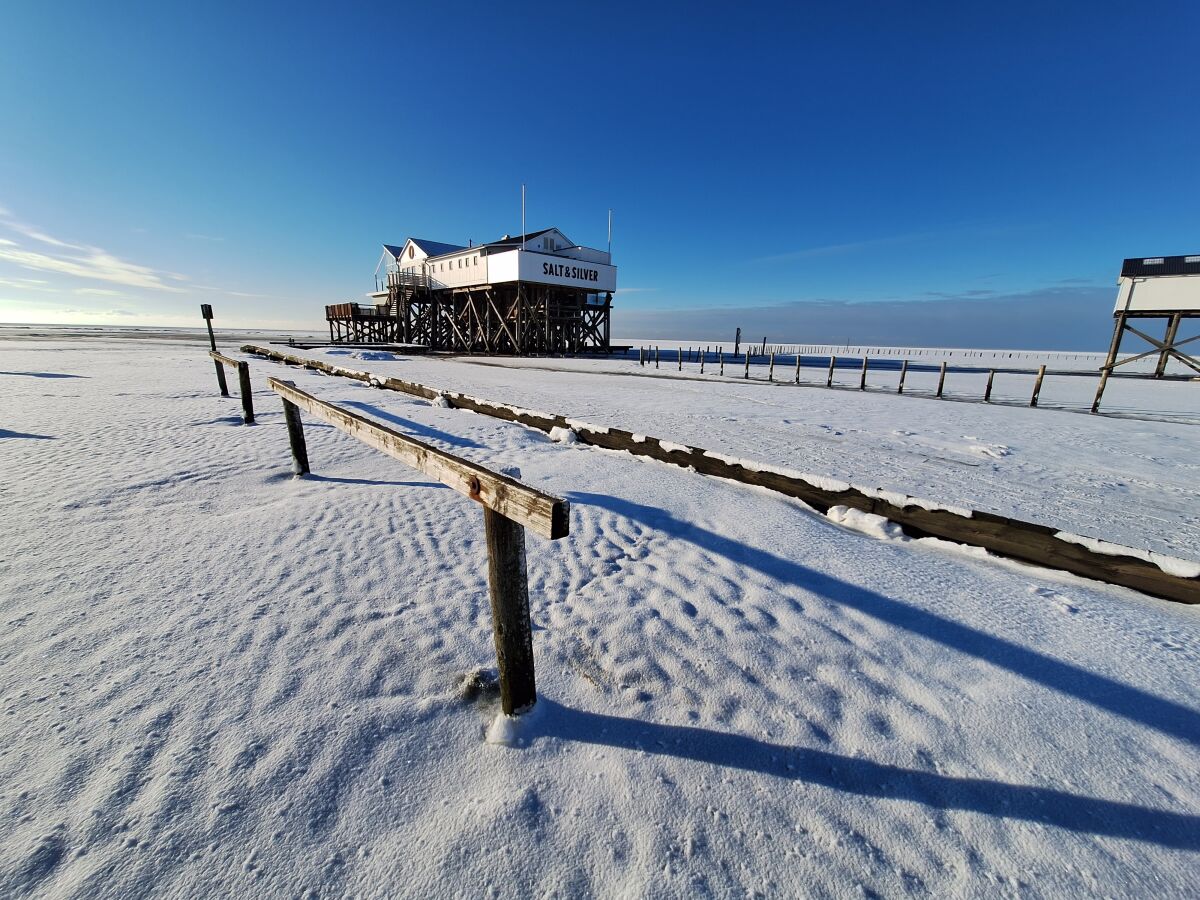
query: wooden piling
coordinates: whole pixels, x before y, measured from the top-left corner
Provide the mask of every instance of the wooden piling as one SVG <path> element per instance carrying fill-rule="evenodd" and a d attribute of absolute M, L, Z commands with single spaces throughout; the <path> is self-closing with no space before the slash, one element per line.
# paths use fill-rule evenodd
<path fill-rule="evenodd" d="M 1042 364 L 1039 368 L 1030 402 L 1030 407 L 1037 407 L 1041 388 L 1046 370 L 1046 365 Z"/>
<path fill-rule="evenodd" d="M 655 349 L 655 366 L 656 370 L 659 369 L 659 363 L 660 353 L 659 348 L 656 344 Z"/>
<path fill-rule="evenodd" d="M 770 355 L 769 370 L 769 376 L 768 380 L 773 382 L 773 375 L 775 364 L 775 352 L 771 351 Z"/>
<path fill-rule="evenodd" d="M 682 371 L 683 353 L 682 348 L 678 348 L 677 353 L 678 367 L 678 371 Z"/>
<path fill-rule="evenodd" d="M 943 360 L 940 365 L 939 379 L 936 394 L 937 398 L 943 398 L 943 391 L 946 378 L 947 366 L 947 362 Z"/>
<path fill-rule="evenodd" d="M 536 701 L 536 694 L 531 622 L 529 609 L 524 530 L 522 526 L 488 507 L 483 507 L 488 559 L 489 590 L 493 617 L 494 639 L 498 664 L 502 710 L 507 715 L 513 715 L 532 707 Z"/>
<path fill-rule="evenodd" d="M 718 350 L 719 362 L 719 375 L 723 377 L 724 373 L 724 359 L 723 350 Z"/>
<path fill-rule="evenodd" d="M 744 379 L 749 379 L 749 371 L 751 355 L 751 351 L 747 349 L 745 357 L 745 362 Z"/>
<path fill-rule="evenodd" d="M 897 394 L 903 394 L 909 362 L 906 358 L 902 363 Z"/>
<path fill-rule="evenodd" d="M 869 359 L 870 358 L 864 355 L 860 380 L 860 391 L 866 391 L 867 376 Z"/>
<path fill-rule="evenodd" d="M 798 384 L 800 383 L 801 367 L 801 355 L 797 348 L 796 355 L 796 367 L 794 383 Z"/>
<path fill-rule="evenodd" d="M 707 348 L 705 352 L 700 357 L 700 374 L 704 374 L 705 360 L 707 353 Z"/>
<path fill-rule="evenodd" d="M 251 382 L 248 361 L 238 361 L 237 367 L 240 391 L 242 396 L 243 416 L 244 424 L 254 424 L 254 414 Z"/>
<path fill-rule="evenodd" d="M 985 389 L 983 400 L 985 403 L 990 401 L 994 380 L 995 370 L 991 369 L 988 374 L 988 378 Z"/>
<path fill-rule="evenodd" d="M 294 475 L 300 476 L 310 474 L 310 468 L 302 422 L 298 406 L 287 399 L 282 399 L 285 421 L 287 428 L 292 457 L 292 467 Z"/>
<path fill-rule="evenodd" d="M 826 387 L 831 389 L 833 382 L 836 361 L 836 356 L 831 355 L 829 364 Z"/>

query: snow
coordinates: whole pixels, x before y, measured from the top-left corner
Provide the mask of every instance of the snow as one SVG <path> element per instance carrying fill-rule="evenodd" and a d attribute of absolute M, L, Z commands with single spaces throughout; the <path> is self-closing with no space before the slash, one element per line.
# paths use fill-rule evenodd
<path fill-rule="evenodd" d="M 557 426 L 550 429 L 549 436 L 551 440 L 558 443 L 573 444 L 578 442 L 578 435 L 573 429 L 558 427 Z"/>
<path fill-rule="evenodd" d="M 0 897 L 451 896 L 1182 896 L 1193 892 L 1200 839 L 1200 610 L 932 541 L 870 540 L 784 497 L 626 454 L 556 444 L 534 429 L 250 357 L 258 425 L 241 426 L 238 399 L 220 397 L 201 342 L 93 336 L 5 341 L 0 405 Z M 1194 426 L 832 391 L 606 375 L 587 362 L 568 372 L 416 357 L 372 364 L 372 373 L 571 415 L 728 454 L 974 507 L 982 503 L 1178 556 L 1196 548 Z M 281 374 L 317 396 L 492 468 L 518 468 L 524 483 L 571 500 L 571 536 L 557 542 L 526 538 L 539 700 L 530 717 L 499 721 L 484 536 L 479 506 L 332 428 L 305 422 L 313 476 L 293 479 L 281 406 L 265 377 Z M 964 433 L 1014 452 L 985 463 L 965 448 Z"/>
<path fill-rule="evenodd" d="M 879 539 L 888 540 L 905 540 L 902 527 L 881 516 L 842 506 L 833 506 L 827 510 L 826 515 L 830 520 L 845 527 Z"/>

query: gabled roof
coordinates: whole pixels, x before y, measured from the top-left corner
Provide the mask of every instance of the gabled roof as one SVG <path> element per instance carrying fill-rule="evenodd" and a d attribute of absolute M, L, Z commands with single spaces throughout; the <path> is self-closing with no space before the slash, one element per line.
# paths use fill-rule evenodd
<path fill-rule="evenodd" d="M 408 239 L 427 255 L 431 257 L 443 255 L 466 249 L 464 246 L 415 238 Z M 403 251 L 403 246 L 399 246 L 384 244 L 384 249 L 392 255 L 394 259 L 399 259 Z"/>
<path fill-rule="evenodd" d="M 488 247 L 512 247 L 521 245 L 523 240 L 528 241 L 558 229 L 551 227 L 523 235 L 523 239 L 521 235 L 505 238 L 482 245 Z"/>

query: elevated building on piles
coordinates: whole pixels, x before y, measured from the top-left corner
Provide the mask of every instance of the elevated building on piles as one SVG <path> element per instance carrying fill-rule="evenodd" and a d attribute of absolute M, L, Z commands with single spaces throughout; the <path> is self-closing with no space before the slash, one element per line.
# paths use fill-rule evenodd
<path fill-rule="evenodd" d="M 609 351 L 612 296 L 616 288 L 616 271 L 608 252 L 576 245 L 556 227 L 481 244 L 455 245 L 409 237 L 402 245 L 385 244 L 376 273 L 376 290 L 370 295 L 374 304 L 340 303 L 325 307 L 332 343 L 418 344 L 435 351 L 529 355 Z"/>

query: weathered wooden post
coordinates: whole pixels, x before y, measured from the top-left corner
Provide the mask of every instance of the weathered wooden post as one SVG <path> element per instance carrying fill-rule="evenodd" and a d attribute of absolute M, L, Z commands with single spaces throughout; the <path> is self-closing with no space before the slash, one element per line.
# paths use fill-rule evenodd
<path fill-rule="evenodd" d="M 741 334 L 741 329 L 739 326 L 736 330 L 735 339 L 735 347 L 733 352 L 734 358 L 739 354 L 739 350 Z"/>
<path fill-rule="evenodd" d="M 766 344 L 767 338 L 764 336 L 762 343 L 762 348 L 760 356 L 766 356 Z"/>
<path fill-rule="evenodd" d="M 299 409 L 295 404 L 285 398 L 281 398 L 282 400 L 292 457 L 294 475 L 300 476 L 310 474 L 310 468 L 302 422 Z M 295 387 L 294 382 L 281 382 L 290 386 Z"/>
<path fill-rule="evenodd" d="M 536 701 L 535 676 L 528 592 L 524 530 L 522 525 L 485 506 L 484 519 L 488 558 L 489 584 L 499 676 L 502 710 L 507 715 L 514 715 L 533 706 Z"/>
<path fill-rule="evenodd" d="M 659 358 L 660 354 L 659 352 L 659 348 L 656 344 L 655 349 L 655 366 L 656 370 L 659 369 Z"/>
<path fill-rule="evenodd" d="M 1039 368 L 1032 395 L 1030 402 L 1030 407 L 1037 407 L 1041 388 L 1046 370 L 1046 365 L 1042 364 Z"/>
<path fill-rule="evenodd" d="M 986 384 L 984 396 L 983 398 L 984 402 L 990 402 L 994 379 L 995 369 L 989 370 L 988 379 Z"/>
<path fill-rule="evenodd" d="M 745 356 L 745 362 L 744 379 L 748 379 L 749 375 L 749 371 L 751 355 L 751 351 L 747 349 Z"/>
<path fill-rule="evenodd" d="M 678 371 L 682 371 L 683 351 L 681 347 L 677 349 L 678 367 Z"/>
<path fill-rule="evenodd" d="M 242 397 L 244 424 L 254 424 L 254 413 L 252 395 L 252 388 L 248 362 L 243 360 L 238 362 L 238 369 L 239 385 Z"/>
<path fill-rule="evenodd" d="M 802 357 L 797 347 L 796 354 L 796 367 L 794 383 L 798 384 L 800 383 L 801 367 L 801 363 Z"/>
<path fill-rule="evenodd" d="M 947 363 L 944 359 L 940 365 L 940 369 L 936 397 L 942 398 L 944 386 L 946 378 L 947 367 Z"/>
<path fill-rule="evenodd" d="M 860 379 L 860 390 L 865 392 L 866 388 L 869 357 L 864 355 Z"/>
<path fill-rule="evenodd" d="M 906 358 L 902 363 L 897 394 L 903 394 L 907 371 L 908 369 L 908 361 Z"/>
<path fill-rule="evenodd" d="M 705 358 L 707 354 L 707 349 L 706 352 L 700 356 L 700 374 L 704 374 Z"/>
<path fill-rule="evenodd" d="M 722 378 L 724 374 L 724 359 L 723 350 L 718 350 L 719 360 L 719 374 Z"/>
<path fill-rule="evenodd" d="M 645 362 L 644 355 L 645 357 L 644 351 L 644 347 L 639 346 L 639 365 L 644 367 Z"/>
<path fill-rule="evenodd" d="M 202 315 L 205 321 L 210 342 L 210 350 L 215 353 L 217 349 L 212 324 L 213 312 L 211 304 L 201 304 Z M 229 396 L 228 386 L 222 364 L 218 361 L 214 361 L 219 388 L 222 396 Z"/>
<path fill-rule="evenodd" d="M 829 364 L 826 387 L 831 388 L 833 383 L 834 373 L 836 362 L 836 356 L 831 355 Z"/>
<path fill-rule="evenodd" d="M 769 381 L 773 381 L 773 375 L 775 364 L 775 353 L 773 350 L 770 354 L 769 373 Z"/>

